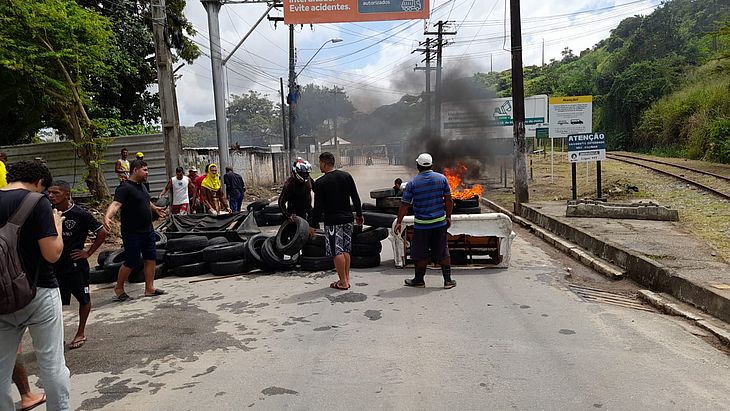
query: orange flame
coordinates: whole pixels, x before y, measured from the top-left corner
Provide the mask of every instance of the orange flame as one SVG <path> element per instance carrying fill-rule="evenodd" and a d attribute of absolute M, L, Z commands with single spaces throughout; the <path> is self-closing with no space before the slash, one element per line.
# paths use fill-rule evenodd
<path fill-rule="evenodd" d="M 468 169 L 463 163 L 458 163 L 454 168 L 444 168 L 444 173 L 452 192 L 452 199 L 464 200 L 483 195 L 484 190 L 483 186 L 477 184 L 468 189 L 466 188 L 459 190 L 459 188 L 462 184 L 463 177 L 467 174 Z"/>

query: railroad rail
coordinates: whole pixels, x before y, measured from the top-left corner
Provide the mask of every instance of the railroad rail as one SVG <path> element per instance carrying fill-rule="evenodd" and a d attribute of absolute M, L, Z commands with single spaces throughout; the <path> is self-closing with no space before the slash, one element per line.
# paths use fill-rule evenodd
<path fill-rule="evenodd" d="M 711 187 L 699 181 L 651 165 L 646 163 L 653 163 L 688 171 L 702 175 L 711 177 L 726 182 L 730 182 L 730 177 L 692 168 L 663 161 L 643 158 L 642 157 L 613 153 L 607 153 L 607 158 L 627 163 L 646 168 L 651 170 L 677 179 L 686 182 L 706 191 L 710 192 L 722 198 L 730 200 L 730 191 Z"/>

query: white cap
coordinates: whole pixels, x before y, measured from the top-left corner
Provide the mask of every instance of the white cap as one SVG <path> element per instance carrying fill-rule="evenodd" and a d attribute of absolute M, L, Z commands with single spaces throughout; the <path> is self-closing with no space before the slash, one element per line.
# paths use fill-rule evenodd
<path fill-rule="evenodd" d="M 416 160 L 417 164 L 424 167 L 428 167 L 432 165 L 432 157 L 430 154 L 426 153 L 421 153 Z"/>

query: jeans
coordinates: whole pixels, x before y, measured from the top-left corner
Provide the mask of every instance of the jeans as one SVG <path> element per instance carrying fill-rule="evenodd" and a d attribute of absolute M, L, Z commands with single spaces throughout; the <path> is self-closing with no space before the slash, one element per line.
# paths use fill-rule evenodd
<path fill-rule="evenodd" d="M 58 288 L 38 288 L 34 299 L 25 307 L 15 313 L 0 315 L 0 410 L 14 410 L 14 405 L 11 395 L 11 377 L 16 358 L 18 346 L 27 327 L 30 331 L 31 337 L 47 399 L 47 410 L 69 410 L 70 384 L 70 373 L 65 363 L 64 350 L 64 332 L 60 293 Z"/>
<path fill-rule="evenodd" d="M 231 209 L 232 212 L 239 212 L 241 207 L 242 202 L 244 197 L 242 193 L 237 194 L 229 197 L 229 205 Z"/>

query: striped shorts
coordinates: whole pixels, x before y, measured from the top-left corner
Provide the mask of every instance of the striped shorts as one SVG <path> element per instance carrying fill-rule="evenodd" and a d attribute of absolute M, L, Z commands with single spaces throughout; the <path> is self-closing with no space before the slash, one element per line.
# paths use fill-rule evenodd
<path fill-rule="evenodd" d="M 345 253 L 350 253 L 352 248 L 352 243 L 353 223 L 346 223 L 348 224 L 343 224 L 331 226 L 325 225 L 325 243 L 326 255 L 329 257 L 333 257 Z"/>

